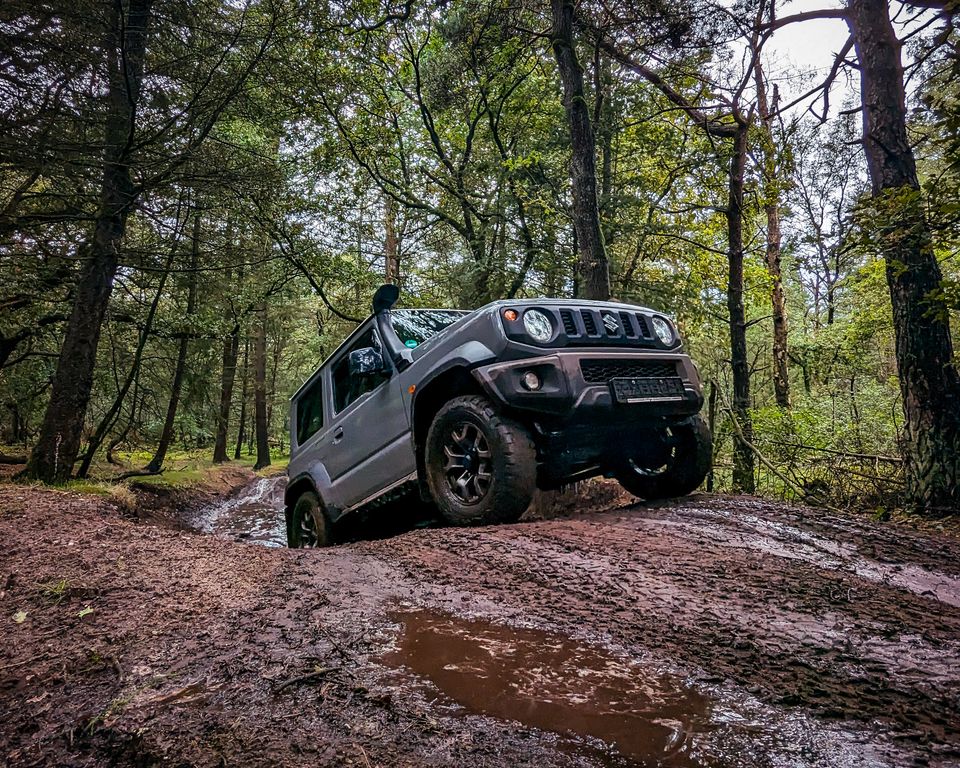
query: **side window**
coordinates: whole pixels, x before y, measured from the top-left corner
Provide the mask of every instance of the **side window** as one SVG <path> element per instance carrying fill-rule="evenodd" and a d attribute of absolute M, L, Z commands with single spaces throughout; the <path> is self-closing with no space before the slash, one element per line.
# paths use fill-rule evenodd
<path fill-rule="evenodd" d="M 322 378 L 318 377 L 316 381 L 307 389 L 299 399 L 296 406 L 297 422 L 297 442 L 300 446 L 305 442 L 323 426 Z"/>
<path fill-rule="evenodd" d="M 332 369 L 332 381 L 334 400 L 334 411 L 338 413 L 364 394 L 371 391 L 381 384 L 387 377 L 383 375 L 379 375 L 364 377 L 351 377 L 349 371 L 349 352 L 371 346 L 381 352 L 381 347 L 379 338 L 372 327 L 356 340 L 334 365 Z"/>

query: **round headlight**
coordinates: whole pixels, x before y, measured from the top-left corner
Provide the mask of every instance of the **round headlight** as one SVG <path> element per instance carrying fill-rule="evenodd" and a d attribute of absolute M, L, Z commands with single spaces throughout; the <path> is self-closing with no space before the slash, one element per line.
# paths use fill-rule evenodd
<path fill-rule="evenodd" d="M 653 329 L 659 341 L 666 346 L 672 345 L 675 340 L 675 335 L 671 324 L 664 318 L 655 316 L 652 320 Z"/>
<path fill-rule="evenodd" d="M 553 335 L 553 326 L 549 317 L 542 312 L 534 309 L 525 312 L 523 318 L 524 328 L 531 338 L 538 342 L 543 343 L 548 342 Z"/>

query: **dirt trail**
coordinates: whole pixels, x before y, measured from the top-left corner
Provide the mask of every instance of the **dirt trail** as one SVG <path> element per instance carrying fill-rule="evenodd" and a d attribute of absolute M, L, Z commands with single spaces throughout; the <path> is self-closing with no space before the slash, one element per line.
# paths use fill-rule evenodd
<path fill-rule="evenodd" d="M 748 498 L 700 497 L 660 507 L 637 506 L 495 528 L 426 530 L 319 551 L 272 549 L 230 540 L 248 533 L 214 515 L 203 524 L 222 536 L 177 531 L 126 521 L 104 501 L 0 485 L 0 626 L 0 762 L 10 765 L 241 765 L 580 766 L 603 765 L 736 766 L 960 766 L 960 541 L 946 535 L 837 517 Z M 268 542 L 270 526 L 259 520 L 251 538 Z M 271 494 L 263 489 L 246 497 L 257 505 Z"/>

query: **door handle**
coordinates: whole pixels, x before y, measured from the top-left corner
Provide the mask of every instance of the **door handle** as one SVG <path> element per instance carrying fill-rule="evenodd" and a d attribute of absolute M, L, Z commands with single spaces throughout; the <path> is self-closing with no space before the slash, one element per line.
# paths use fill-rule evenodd
<path fill-rule="evenodd" d="M 342 439 L 344 434 L 342 427 L 338 427 L 334 433 L 333 443 L 335 444 L 339 443 Z"/>

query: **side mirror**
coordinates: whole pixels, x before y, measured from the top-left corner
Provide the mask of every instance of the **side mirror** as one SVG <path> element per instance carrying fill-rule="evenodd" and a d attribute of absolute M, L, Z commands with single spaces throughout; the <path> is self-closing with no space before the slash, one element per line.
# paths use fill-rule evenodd
<path fill-rule="evenodd" d="M 349 355 L 348 368 L 350 375 L 363 377 L 385 372 L 385 367 L 383 358 L 379 351 L 372 347 L 368 347 L 352 351 Z"/>

